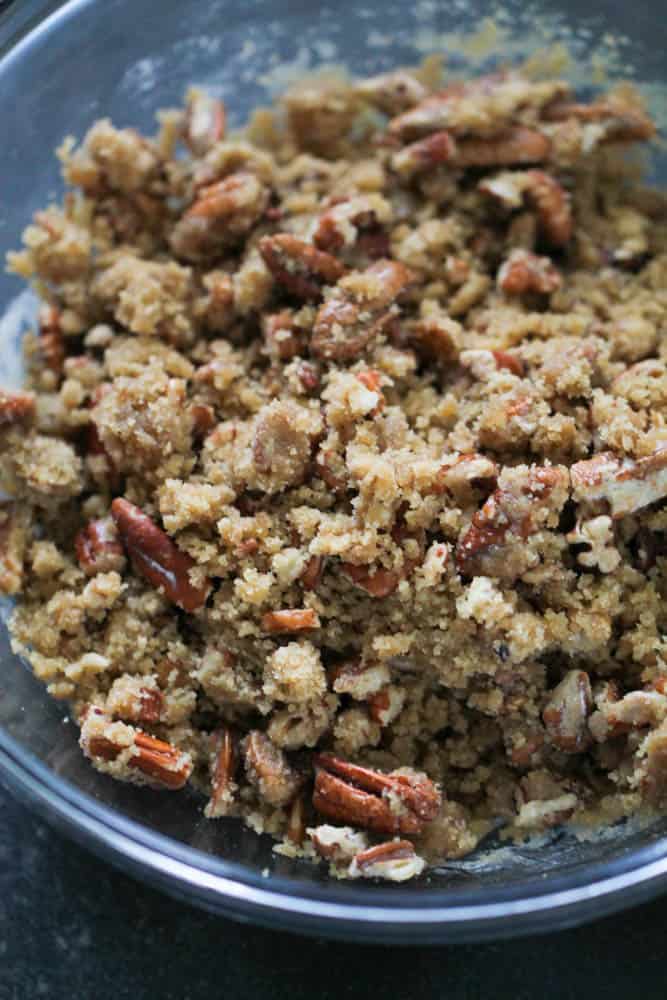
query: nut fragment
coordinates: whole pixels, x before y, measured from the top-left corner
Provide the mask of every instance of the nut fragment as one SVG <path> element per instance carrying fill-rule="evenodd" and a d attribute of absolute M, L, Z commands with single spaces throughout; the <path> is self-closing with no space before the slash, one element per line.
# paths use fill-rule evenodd
<path fill-rule="evenodd" d="M 199 90 L 192 90 L 188 96 L 185 119 L 184 140 L 194 156 L 202 157 L 219 141 L 224 138 L 226 122 L 226 114 L 223 102 Z"/>
<path fill-rule="evenodd" d="M 639 510 L 667 495 L 667 448 L 662 448 L 647 456 L 635 461 L 626 458 L 621 460 L 610 452 L 599 453 L 592 458 L 575 464 L 571 468 L 571 478 L 574 499 L 581 502 L 592 503 L 599 500 L 607 500 L 613 518 L 619 518 Z"/>
<path fill-rule="evenodd" d="M 234 794 L 236 787 L 233 780 L 237 764 L 237 758 L 235 742 L 231 729 L 227 726 L 221 726 L 216 732 L 211 735 L 211 796 L 204 810 L 205 815 L 209 818 L 215 818 L 228 815 L 234 803 Z"/>
<path fill-rule="evenodd" d="M 356 358 L 373 339 L 385 330 L 392 318 L 391 305 L 412 282 L 412 274 L 402 263 L 389 260 L 379 260 L 364 271 L 351 274 L 341 280 L 318 311 L 311 340 L 311 353 L 326 360 L 347 361 Z"/>
<path fill-rule="evenodd" d="M 499 270 L 497 277 L 498 287 L 508 295 L 520 295 L 530 292 L 548 295 L 558 290 L 562 284 L 562 278 L 549 257 L 539 256 L 529 251 L 515 248 L 504 262 Z"/>
<path fill-rule="evenodd" d="M 499 486 L 474 516 L 471 524 L 458 543 L 456 553 L 457 567 L 462 574 L 469 576 L 480 575 L 510 577 L 516 574 L 514 563 L 508 562 L 503 546 L 509 534 L 525 540 L 541 521 L 549 518 L 551 512 L 559 510 L 566 500 L 569 477 L 566 469 L 555 466 L 532 467 L 514 481 L 506 476 L 507 482 Z M 521 555 L 518 547 L 514 555 Z"/>
<path fill-rule="evenodd" d="M 592 708 L 592 695 L 589 677 L 584 671 L 571 670 L 552 692 L 542 715 L 548 736 L 553 745 L 564 752 L 571 754 L 583 752 L 589 746 L 590 738 L 586 720 Z"/>
<path fill-rule="evenodd" d="M 88 576 L 114 571 L 122 573 L 126 563 L 125 556 L 114 521 L 110 517 L 91 521 L 80 531 L 75 540 L 75 549 L 80 566 Z"/>
<path fill-rule="evenodd" d="M 303 783 L 303 778 L 289 764 L 286 756 L 265 734 L 257 729 L 249 733 L 242 743 L 247 778 L 258 790 L 263 800 L 274 806 L 282 806 L 293 800 Z"/>
<path fill-rule="evenodd" d="M 112 762 L 122 757 L 128 768 L 139 771 L 152 784 L 171 790 L 178 790 L 187 783 L 193 768 L 192 760 L 189 754 L 181 751 L 172 745 L 122 723 L 113 723 L 98 709 L 91 708 L 88 712 L 81 727 L 80 744 L 83 751 L 93 762 Z"/>
<path fill-rule="evenodd" d="M 265 613 L 262 618 L 262 627 L 265 632 L 274 633 L 289 633 L 319 628 L 320 622 L 317 613 L 312 609 L 284 609 Z"/>
<path fill-rule="evenodd" d="M 441 796 L 435 785 L 424 774 L 395 772 L 386 774 L 350 763 L 328 754 L 318 754 L 314 760 L 316 773 L 313 803 L 315 809 L 329 818 L 383 833 L 420 834 L 427 823 L 434 818 L 441 804 Z"/>
<path fill-rule="evenodd" d="M 373 571 L 367 566 L 359 566 L 345 562 L 340 565 L 342 571 L 354 584 L 372 597 L 379 598 L 387 597 L 397 589 L 400 582 L 400 577 L 396 572 L 381 567 Z"/>
<path fill-rule="evenodd" d="M 542 132 L 517 125 L 492 138 L 470 138 L 459 141 L 454 163 L 458 168 L 484 168 L 539 163 L 547 159 L 551 150 L 551 142 Z"/>
<path fill-rule="evenodd" d="M 262 238 L 259 243 L 259 250 L 267 266 L 278 283 L 283 286 L 289 293 L 302 300 L 315 300 L 321 297 L 323 285 L 334 285 L 344 273 L 344 267 L 336 258 L 301 239 L 287 233 Z"/>
<path fill-rule="evenodd" d="M 116 498 L 112 503 L 111 512 L 129 556 L 136 570 L 154 586 L 163 590 L 167 597 L 185 611 L 193 612 L 205 603 L 210 587 L 209 581 L 196 585 L 191 582 L 190 574 L 195 564 L 191 557 L 179 549 L 164 531 L 160 528 L 139 508 L 122 498 Z"/>

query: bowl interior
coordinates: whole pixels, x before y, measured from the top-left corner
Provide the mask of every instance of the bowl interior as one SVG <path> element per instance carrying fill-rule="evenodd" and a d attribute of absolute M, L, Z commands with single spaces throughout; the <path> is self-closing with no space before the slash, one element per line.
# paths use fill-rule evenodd
<path fill-rule="evenodd" d="M 0 25 L 0 117 L 4 124 L 3 152 L 0 162 L 0 256 L 19 245 L 20 233 L 33 212 L 61 194 L 62 186 L 53 150 L 68 133 L 80 137 L 96 118 L 107 115 L 117 124 L 152 131 L 156 109 L 177 104 L 189 82 L 206 85 L 225 99 L 233 124 L 240 124 L 250 110 L 299 77 L 324 64 L 367 75 L 416 60 L 433 51 L 444 53 L 448 64 L 477 70 L 503 58 L 512 60 L 561 43 L 574 56 L 566 72 L 582 87 L 603 70 L 608 78 L 632 76 L 640 83 L 658 120 L 665 115 L 667 26 L 657 1 L 639 7 L 606 0 L 546 2 L 533 6 L 511 0 L 498 10 L 492 0 L 470 0 L 362 3 L 345 0 L 321 6 L 302 0 L 248 0 L 243 4 L 206 0 L 184 4 L 179 0 L 80 0 L 62 5 L 45 2 L 21 3 L 20 18 Z M 204 855 L 189 854 L 192 864 L 255 882 L 268 868 L 274 885 L 295 895 L 352 901 L 380 899 L 392 906 L 447 905 L 519 898 L 568 885 L 580 886 L 662 856 L 666 821 L 643 826 L 627 823 L 585 840 L 559 832 L 525 847 L 486 847 L 464 861 L 447 864 L 424 879 L 396 890 L 370 885 L 331 884 L 319 869 L 272 855 L 270 841 L 243 830 L 234 822 L 207 822 L 195 796 L 160 794 L 120 785 L 92 770 L 78 751 L 75 727 L 66 720 L 66 706 L 53 702 L 10 648 L 5 628 L 0 636 L 0 754 L 10 752 L 21 767 L 39 761 L 67 788 L 86 794 L 91 810 L 103 806 L 142 825 L 146 835 L 161 834 Z M 20 378 L 20 338 L 32 316 L 34 302 L 17 279 L 0 273 L 0 381 L 14 383 Z M 666 154 L 652 163 L 656 177 L 667 177 Z"/>

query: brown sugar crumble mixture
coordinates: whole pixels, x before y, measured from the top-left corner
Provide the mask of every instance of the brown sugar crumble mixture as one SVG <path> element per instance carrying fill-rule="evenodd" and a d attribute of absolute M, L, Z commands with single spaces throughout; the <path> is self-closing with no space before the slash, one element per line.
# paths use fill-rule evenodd
<path fill-rule="evenodd" d="M 42 300 L 37 330 L 25 338 L 29 377 L 25 391 L 0 393 L 2 483 L 0 582 L 4 593 L 20 595 L 11 626 L 14 644 L 55 698 L 67 701 L 81 728 L 80 746 L 95 768 L 119 779 L 176 791 L 190 783 L 205 793 L 208 818 L 233 816 L 279 840 L 282 853 L 325 859 L 338 877 L 411 878 L 431 863 L 466 855 L 499 823 L 510 836 L 523 836 L 570 820 L 608 822 L 667 801 L 667 198 L 642 186 L 628 146 L 654 137 L 654 127 L 628 86 L 583 104 L 563 81 L 533 81 L 514 69 L 471 80 L 437 80 L 429 66 L 352 83 L 324 80 L 301 84 L 272 109 L 257 111 L 243 134 L 226 134 L 224 105 L 198 90 L 189 92 L 184 110 L 163 112 L 157 138 L 97 121 L 79 147 L 68 139 L 59 152 L 70 193 L 35 216 L 8 267 L 33 283 Z"/>

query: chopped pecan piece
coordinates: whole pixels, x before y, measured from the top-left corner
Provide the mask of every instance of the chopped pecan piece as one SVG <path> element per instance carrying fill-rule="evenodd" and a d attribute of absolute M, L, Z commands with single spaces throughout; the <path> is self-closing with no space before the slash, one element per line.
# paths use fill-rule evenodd
<path fill-rule="evenodd" d="M 472 138 L 459 140 L 453 164 L 460 168 L 484 168 L 539 163 L 547 159 L 551 150 L 550 140 L 542 133 L 534 129 L 519 126 L 508 129 L 499 135 L 488 138 Z"/>
<path fill-rule="evenodd" d="M 193 422 L 193 435 L 199 440 L 203 439 L 216 424 L 215 412 L 213 408 L 207 404 L 199 403 L 193 403 L 190 407 L 190 412 Z"/>
<path fill-rule="evenodd" d="M 590 742 L 590 736 L 587 724 L 587 719 L 592 707 L 592 695 L 589 677 L 584 671 L 571 670 L 552 692 L 542 714 L 547 734 L 552 744 L 564 752 L 569 754 L 580 753 L 587 749 Z"/>
<path fill-rule="evenodd" d="M 239 171 L 200 189 L 193 203 L 174 227 L 170 240 L 171 247 L 176 255 L 189 261 L 197 262 L 212 257 L 220 257 L 224 250 L 238 244 L 262 216 L 268 202 L 269 192 L 265 185 L 254 174 L 244 171 Z"/>
<path fill-rule="evenodd" d="M 0 426 L 28 422 L 34 418 L 35 412 L 35 398 L 33 394 L 28 392 L 12 392 L 0 389 Z"/>
<path fill-rule="evenodd" d="M 306 831 L 315 849 L 320 856 L 336 863 L 351 861 L 356 855 L 367 847 L 367 839 L 365 834 L 348 826 L 336 827 L 327 824 L 323 824 Z"/>
<path fill-rule="evenodd" d="M 277 313 L 264 316 L 262 320 L 262 325 L 266 352 L 270 358 L 286 363 L 300 353 L 300 346 L 299 339 L 294 329 L 294 315 L 292 310 L 284 309 Z"/>
<path fill-rule="evenodd" d="M 359 566 L 345 562 L 340 565 L 343 572 L 357 587 L 366 591 L 371 597 L 378 598 L 387 597 L 397 589 L 401 579 L 398 573 L 381 567 L 372 572 L 368 566 Z"/>
<path fill-rule="evenodd" d="M 386 686 L 390 679 L 389 669 L 384 663 L 365 664 L 358 660 L 352 660 L 338 665 L 331 671 L 330 678 L 333 690 L 337 693 L 351 694 L 355 699 L 364 701 L 371 695 L 376 693 Z"/>
<path fill-rule="evenodd" d="M 370 718 L 384 727 L 390 725 L 400 714 L 405 703 L 406 694 L 403 689 L 392 685 L 388 685 L 372 695 L 367 700 Z"/>
<path fill-rule="evenodd" d="M 324 559 L 320 556 L 312 556 L 307 563 L 300 577 L 301 582 L 305 590 L 313 590 L 317 589 L 322 577 L 324 566 Z"/>
<path fill-rule="evenodd" d="M 663 722 L 658 728 L 649 732 L 641 746 L 641 753 L 644 759 L 641 777 L 641 786 L 644 796 L 650 804 L 663 806 L 667 797 L 667 722 Z"/>
<path fill-rule="evenodd" d="M 575 464 L 570 468 L 574 500 L 589 503 L 601 500 L 607 501 L 613 518 L 620 518 L 643 508 L 667 495 L 667 448 L 663 448 L 646 457 L 636 460 L 618 458 L 610 452 L 599 453 L 592 458 Z"/>
<path fill-rule="evenodd" d="M 303 778 L 290 766 L 285 755 L 265 734 L 258 730 L 252 730 L 242 742 L 246 773 L 250 783 L 257 788 L 262 799 L 274 806 L 282 806 L 292 801 L 299 791 L 303 783 Z"/>
<path fill-rule="evenodd" d="M 105 707 L 106 712 L 112 716 L 127 722 L 135 722 L 153 724 L 162 720 L 165 707 L 164 697 L 154 678 L 135 677 L 124 675 L 114 681 L 107 696 Z"/>
<path fill-rule="evenodd" d="M 564 101 L 556 101 L 543 108 L 543 118 L 548 121 L 563 122 L 572 119 L 586 123 L 595 123 L 598 127 L 592 136 L 596 143 L 647 141 L 655 136 L 656 130 L 654 123 L 642 109 L 619 100 L 610 98 L 595 101 L 589 104 Z"/>
<path fill-rule="evenodd" d="M 480 183 L 480 190 L 496 199 L 508 209 L 520 208 L 525 200 L 536 215 L 539 228 L 545 240 L 555 247 L 565 246 L 571 238 L 573 229 L 573 222 L 569 196 L 560 183 L 551 175 L 542 170 L 535 170 L 503 173 L 495 177 L 487 178 Z"/>
<path fill-rule="evenodd" d="M 521 249 L 514 249 L 498 271 L 497 280 L 498 287 L 508 295 L 520 295 L 530 292 L 546 295 L 551 294 L 559 289 L 562 284 L 561 276 L 549 257 L 537 255 L 529 251 Z"/>
<path fill-rule="evenodd" d="M 265 632 L 274 633 L 286 633 L 297 632 L 319 628 L 320 624 L 319 615 L 312 609 L 287 609 L 265 613 L 262 617 L 262 628 Z"/>
<path fill-rule="evenodd" d="M 199 90 L 192 90 L 188 96 L 184 127 L 184 141 L 194 156 L 202 157 L 219 141 L 224 138 L 226 123 L 226 113 L 224 103 Z"/>
<path fill-rule="evenodd" d="M 297 795 L 290 807 L 286 832 L 286 838 L 296 845 L 302 845 L 306 836 L 306 830 L 305 813 L 306 805 L 303 795 Z"/>
<path fill-rule="evenodd" d="M 356 765 L 327 754 L 319 754 L 314 759 L 316 772 L 313 805 L 316 810 L 329 818 L 381 833 L 414 835 L 421 833 L 425 825 L 436 817 L 442 798 L 435 784 L 423 774 L 394 772 L 387 774 Z"/>
<path fill-rule="evenodd" d="M 211 796 L 205 808 L 205 815 L 209 818 L 215 818 L 228 815 L 234 801 L 234 793 L 236 786 L 233 781 L 237 763 L 237 754 L 235 742 L 231 729 L 227 726 L 223 726 L 211 735 Z"/>
<path fill-rule="evenodd" d="M 324 285 L 335 285 L 344 273 L 344 266 L 336 258 L 288 232 L 264 237 L 259 241 L 259 250 L 265 262 L 278 284 L 283 286 L 289 293 L 302 300 L 315 300 L 320 299 Z"/>
<path fill-rule="evenodd" d="M 565 503 L 569 479 L 567 470 L 561 467 L 544 466 L 531 468 L 514 481 L 502 483 L 474 516 L 470 526 L 458 543 L 456 554 L 457 568 L 465 576 L 485 575 L 509 578 L 521 571 L 513 560 L 507 560 L 505 541 L 508 533 L 525 540 L 542 523 L 555 515 Z M 520 547 L 516 548 L 515 556 L 520 557 Z"/>
<path fill-rule="evenodd" d="M 428 96 L 412 109 L 392 119 L 389 124 L 389 135 L 410 139 L 444 129 L 452 131 L 455 135 L 472 134 L 493 139 L 498 130 L 512 122 L 520 109 L 530 106 L 538 109 L 567 95 L 570 89 L 561 82 L 533 82 L 517 73 L 501 71 L 468 81 L 454 81 L 438 93 Z"/>
<path fill-rule="evenodd" d="M 313 236 L 313 242 L 321 251 L 337 251 L 356 244 L 362 230 L 377 230 L 379 225 L 390 221 L 391 211 L 389 203 L 380 195 L 372 194 L 357 195 L 337 202 L 329 208 L 319 217 Z"/>
<path fill-rule="evenodd" d="M 522 805 L 515 823 L 518 828 L 527 829 L 544 829 L 559 825 L 571 818 L 577 806 L 577 796 L 572 793 L 566 793 L 556 798 L 548 800 L 532 800 Z"/>
<path fill-rule="evenodd" d="M 152 521 L 141 509 L 122 498 L 116 498 L 112 503 L 111 512 L 129 556 L 136 570 L 154 586 L 162 589 L 167 597 L 185 611 L 192 612 L 204 605 L 210 589 L 210 581 L 195 585 L 190 578 L 190 573 L 195 564 L 191 557 L 179 549 L 167 534 Z"/>
<path fill-rule="evenodd" d="M 80 531 L 75 540 L 75 549 L 78 561 L 80 566 L 88 576 L 114 571 L 122 573 L 126 563 L 123 547 L 120 542 L 117 528 L 112 518 L 104 518 L 91 521 Z"/>
<path fill-rule="evenodd" d="M 413 277 L 410 271 L 401 263 L 389 260 L 379 260 L 364 271 L 352 273 L 341 280 L 319 310 L 314 324 L 310 347 L 313 355 L 328 360 L 345 361 L 355 359 L 374 338 L 385 330 L 393 317 L 392 304 L 409 285 Z"/>
<path fill-rule="evenodd" d="M 402 840 L 391 840 L 366 849 L 355 856 L 348 870 L 348 874 L 352 878 L 360 877 L 367 878 L 381 878 L 389 881 L 402 882 L 421 874 L 425 867 L 425 860 L 418 856 L 411 842 Z"/>
<path fill-rule="evenodd" d="M 122 723 L 111 723 L 108 717 L 95 708 L 88 711 L 81 728 L 80 743 L 82 750 L 92 761 L 112 762 L 122 756 L 128 768 L 140 771 L 149 783 L 171 790 L 178 790 L 187 783 L 193 768 L 192 760 L 189 754 L 166 742 L 155 738 Z"/>

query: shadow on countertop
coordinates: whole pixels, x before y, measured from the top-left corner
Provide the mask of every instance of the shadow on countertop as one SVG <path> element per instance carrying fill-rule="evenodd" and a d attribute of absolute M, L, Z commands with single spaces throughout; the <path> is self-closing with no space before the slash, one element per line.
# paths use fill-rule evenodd
<path fill-rule="evenodd" d="M 0 788 L 0 1000 L 36 1000 L 42 998 L 85 1000 L 200 1000 L 244 1000 L 368 1000 L 369 994 L 386 1000 L 434 998 L 511 1000 L 594 998 L 604 994 L 605 1000 L 638 995 L 644 1000 L 665 997 L 664 963 L 667 898 L 581 928 L 543 936 L 489 944 L 403 949 L 312 940 L 241 925 L 194 910 L 124 876 L 46 827 Z"/>

